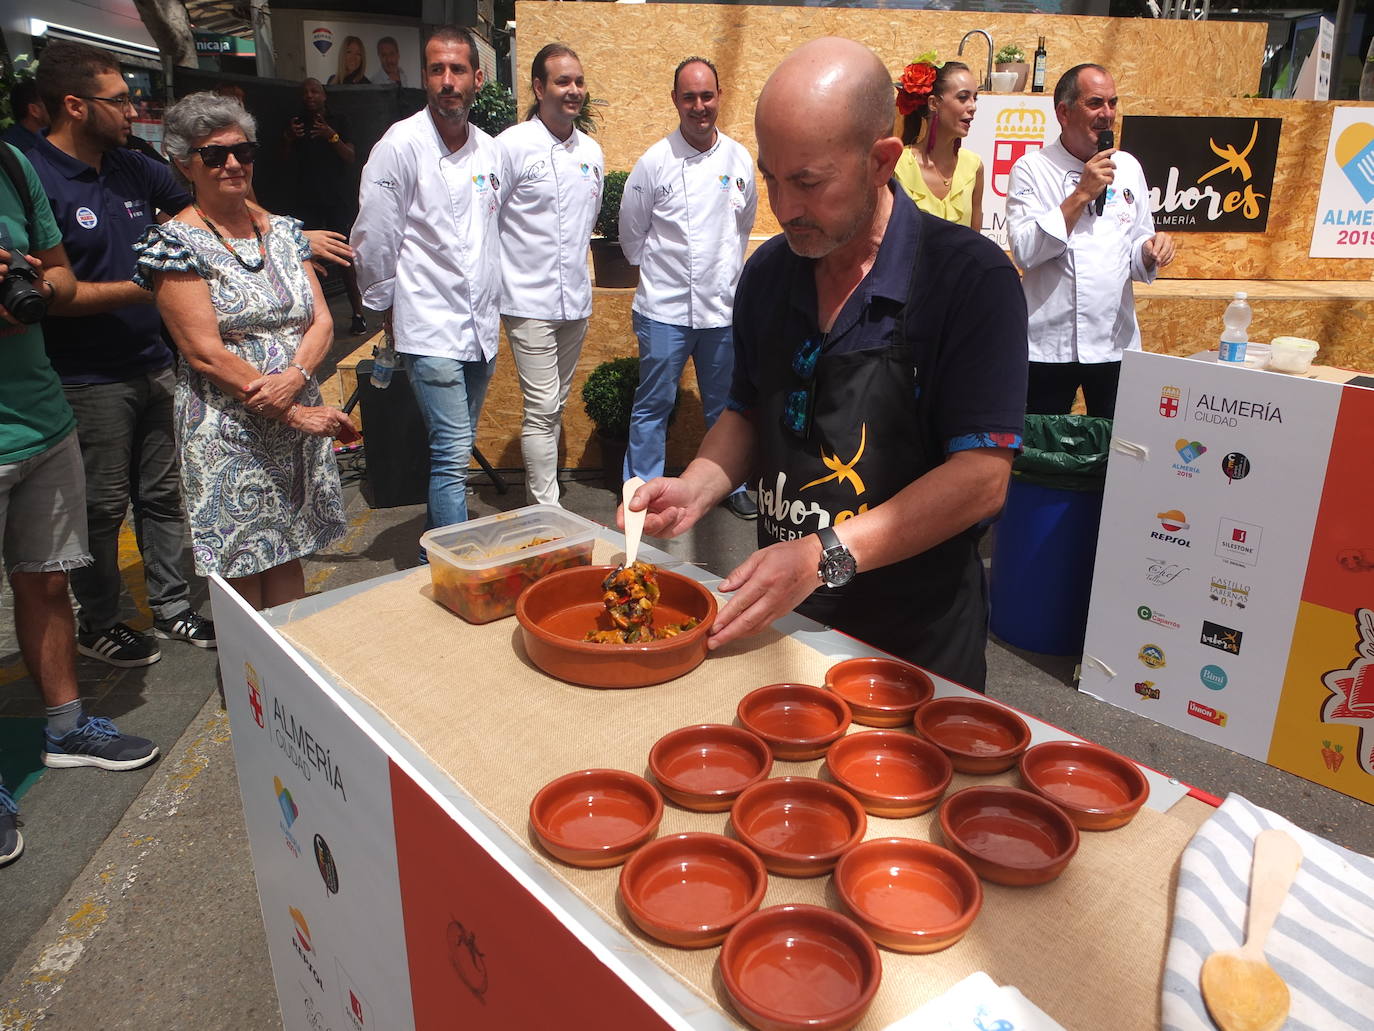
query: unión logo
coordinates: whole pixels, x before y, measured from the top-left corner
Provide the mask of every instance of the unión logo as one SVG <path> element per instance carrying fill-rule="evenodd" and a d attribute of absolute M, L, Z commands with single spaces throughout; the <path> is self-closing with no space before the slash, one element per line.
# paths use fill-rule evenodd
<path fill-rule="evenodd" d="M 1230 452 L 1222 459 L 1221 467 L 1228 480 L 1228 484 L 1247 477 L 1251 470 L 1251 462 L 1245 454 L 1238 452 Z"/>
<path fill-rule="evenodd" d="M 1180 624 L 1176 621 L 1170 619 L 1163 613 L 1148 606 L 1142 605 L 1137 607 L 1136 613 L 1140 619 L 1170 629 L 1180 629 Z"/>
<path fill-rule="evenodd" d="M 1204 620 L 1200 637 L 1200 643 L 1234 655 L 1240 654 L 1243 632 L 1218 624 Z"/>
<path fill-rule="evenodd" d="M 1183 511 L 1176 509 L 1172 509 L 1157 513 L 1156 517 L 1165 531 L 1151 530 L 1150 538 L 1182 547 L 1191 547 L 1191 541 L 1179 534 L 1191 528 Z"/>
<path fill-rule="evenodd" d="M 1219 521 L 1215 553 L 1229 563 L 1241 566 L 1257 566 L 1263 527 L 1240 521 L 1230 517 L 1223 516 Z"/>
<path fill-rule="evenodd" d="M 337 894 L 339 889 L 339 880 L 337 868 L 329 846 L 323 837 L 317 833 L 313 840 L 313 846 L 316 863 L 327 890 L 331 894 Z"/>
<path fill-rule="evenodd" d="M 1200 681 L 1206 687 L 1215 691 L 1220 691 L 1226 687 L 1229 679 L 1224 669 L 1214 664 L 1210 664 L 1202 667 L 1200 671 Z"/>
<path fill-rule="evenodd" d="M 1134 691 L 1144 699 L 1158 700 L 1160 697 L 1160 691 L 1153 681 L 1144 680 L 1134 684 Z"/>
<path fill-rule="evenodd" d="M 1178 416 L 1182 394 L 1180 388 L 1172 386 L 1164 386 L 1161 391 L 1158 413 L 1165 418 L 1174 418 Z"/>
<path fill-rule="evenodd" d="M 1188 714 L 1220 727 L 1225 727 L 1227 722 L 1227 714 L 1223 711 L 1193 700 L 1189 700 L 1187 707 Z"/>
<path fill-rule="evenodd" d="M 1139 651 L 1138 658 L 1147 667 L 1153 669 L 1163 668 L 1166 664 L 1164 651 L 1160 646 L 1153 644 L 1145 644 Z"/>
<path fill-rule="evenodd" d="M 249 702 L 255 721 L 260 728 L 265 728 L 264 711 L 258 676 L 256 670 L 249 662 L 245 662 L 245 678 L 249 693 Z"/>

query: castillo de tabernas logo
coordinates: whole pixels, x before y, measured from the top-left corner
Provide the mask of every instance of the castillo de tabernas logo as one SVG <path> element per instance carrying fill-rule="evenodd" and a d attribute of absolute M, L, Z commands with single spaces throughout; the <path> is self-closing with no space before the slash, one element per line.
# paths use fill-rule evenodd
<path fill-rule="evenodd" d="M 1366 774 L 1374 775 L 1374 610 L 1362 608 L 1355 613 L 1358 636 L 1356 657 L 1348 667 L 1327 672 L 1322 678 L 1323 685 L 1332 693 L 1322 706 L 1321 719 L 1323 723 L 1350 725 L 1358 728 L 1357 758 L 1361 768 Z M 1324 754 L 1324 762 L 1335 773 L 1341 764 L 1339 750 L 1327 747 L 1324 752 L 1330 752 L 1336 759 Z"/>
<path fill-rule="evenodd" d="M 333 30 L 324 26 L 318 26 L 312 32 L 312 44 L 321 55 L 326 55 L 333 46 L 334 36 Z"/>

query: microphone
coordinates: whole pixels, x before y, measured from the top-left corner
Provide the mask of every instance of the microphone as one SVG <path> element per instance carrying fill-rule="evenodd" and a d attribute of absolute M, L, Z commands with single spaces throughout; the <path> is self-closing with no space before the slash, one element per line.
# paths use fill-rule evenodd
<path fill-rule="evenodd" d="M 1097 139 L 1097 153 L 1114 148 L 1114 133 L 1110 130 L 1106 130 L 1099 133 Z M 1102 215 L 1104 210 L 1107 187 L 1096 199 L 1094 210 L 1096 215 Z"/>

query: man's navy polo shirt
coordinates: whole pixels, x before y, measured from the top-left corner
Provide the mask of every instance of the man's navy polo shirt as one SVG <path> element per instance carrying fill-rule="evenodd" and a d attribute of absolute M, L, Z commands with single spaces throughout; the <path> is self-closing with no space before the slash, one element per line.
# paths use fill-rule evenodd
<path fill-rule="evenodd" d="M 966 228 L 920 211 L 904 191 L 892 183 L 893 209 L 872 267 L 846 301 L 830 330 L 823 354 L 835 354 L 887 347 L 901 335 L 900 316 L 910 285 L 914 313 L 907 318 L 919 393 L 930 392 L 935 432 L 946 452 L 985 447 L 1019 448 L 1024 421 L 1027 374 L 1025 298 L 1015 268 L 995 244 Z M 747 416 L 759 395 L 759 347 L 787 347 L 794 353 L 807 338 L 819 334 L 813 259 L 796 256 L 781 233 L 761 246 L 746 264 L 736 294 L 734 312 L 735 367 L 728 407 Z"/>
<path fill-rule="evenodd" d="M 188 192 L 176 183 L 169 168 L 126 148 L 114 148 L 104 153 L 100 171 L 56 148 L 46 137 L 27 154 L 50 198 L 74 275 L 80 282 L 129 282 L 137 265 L 133 245 L 156 220 L 155 212 L 177 213 L 192 201 Z M 73 317 L 49 316 L 43 323 L 47 351 L 62 381 L 67 384 L 120 382 L 169 366 L 173 357 L 161 334 L 161 319 L 152 304 L 135 304 L 102 314 Z"/>
<path fill-rule="evenodd" d="M 27 153 L 43 138 L 40 134 L 32 132 L 17 121 L 0 134 L 0 140 L 11 144 L 22 152 Z"/>

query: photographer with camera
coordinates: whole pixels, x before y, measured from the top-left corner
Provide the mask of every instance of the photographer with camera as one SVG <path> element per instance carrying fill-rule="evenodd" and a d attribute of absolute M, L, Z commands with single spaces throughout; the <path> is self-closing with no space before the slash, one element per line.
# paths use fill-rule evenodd
<path fill-rule="evenodd" d="M 38 177 L 18 150 L 0 142 L 0 555 L 12 589 L 16 634 L 25 665 L 43 697 L 48 719 L 42 761 L 53 767 L 97 766 L 108 769 L 134 769 L 154 760 L 159 750 L 150 741 L 121 734 L 107 719 L 84 716 L 77 689 L 75 628 L 68 593 L 68 570 L 88 564 L 84 476 L 73 414 L 46 353 L 40 321 L 50 304 L 70 303 L 77 291 L 58 228 Z M 0 782 L 0 866 L 18 857 L 24 845 L 16 824 L 17 808 L 7 789 Z"/>

